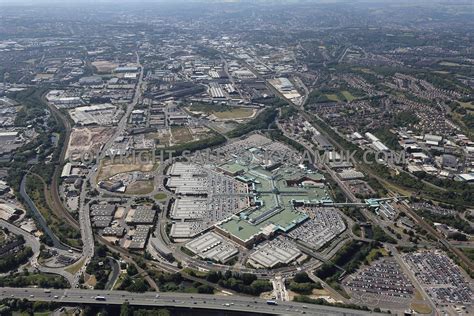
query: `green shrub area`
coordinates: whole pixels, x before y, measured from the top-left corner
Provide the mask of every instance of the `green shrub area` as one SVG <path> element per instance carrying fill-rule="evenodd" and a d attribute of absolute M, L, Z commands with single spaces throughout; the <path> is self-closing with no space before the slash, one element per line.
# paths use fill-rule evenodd
<path fill-rule="evenodd" d="M 127 275 L 122 281 L 118 289 L 121 290 L 125 290 L 125 291 L 142 293 L 147 291 L 151 289 L 150 288 L 148 284 L 144 279 L 140 277 L 132 278 L 131 277 Z"/>
<path fill-rule="evenodd" d="M 257 296 L 264 292 L 271 291 L 273 288 L 271 284 L 268 280 L 260 280 L 253 274 L 247 274 L 227 273 L 227 271 L 217 283 L 221 286 L 235 291 L 241 293 Z"/>
<path fill-rule="evenodd" d="M 304 152 L 305 151 L 305 147 L 299 143 L 287 137 L 279 130 L 272 130 L 268 132 L 268 136 L 274 141 L 278 141 L 286 144 L 300 152 Z M 312 160 L 315 157 L 311 157 Z"/>
<path fill-rule="evenodd" d="M 173 274 L 153 271 L 149 273 L 150 275 L 158 285 L 160 291 L 165 292 L 179 292 L 190 293 L 213 294 L 214 292 L 214 288 L 206 284 L 199 282 L 191 282 L 185 279 L 180 273 L 175 273 Z"/>
<path fill-rule="evenodd" d="M 38 89 L 34 88 L 31 88 L 26 90 L 18 92 L 11 97 L 23 105 L 22 106 L 15 119 L 15 126 L 26 126 L 30 124 L 44 124 L 45 122 L 44 118 L 45 114 L 45 104 L 40 101 L 42 94 L 48 90 L 46 88 L 42 88 Z"/>
<path fill-rule="evenodd" d="M 219 104 L 211 103 L 192 102 L 194 103 L 188 108 L 192 111 L 201 112 L 207 113 L 205 114 L 210 114 L 214 112 L 223 112 L 232 110 L 233 108 L 232 106 Z"/>
<path fill-rule="evenodd" d="M 26 182 L 26 191 L 40 213 L 41 213 L 49 227 L 57 238 L 62 242 L 73 247 L 82 247 L 82 241 L 80 231 L 71 226 L 62 218 L 58 218 L 49 208 L 44 192 L 44 184 L 36 176 L 28 175 Z"/>
<path fill-rule="evenodd" d="M 309 278 L 308 274 L 305 272 L 300 272 L 295 275 L 293 279 L 289 282 L 287 282 L 286 286 L 292 291 L 297 293 L 300 294 L 310 295 L 312 293 L 313 289 L 322 289 L 322 287 L 320 283 L 319 282 L 315 282 Z"/>
<path fill-rule="evenodd" d="M 130 306 L 128 302 L 126 302 L 121 305 L 120 312 L 120 316 L 170 316 L 171 314 L 169 310 L 161 308 L 148 308 L 142 307 Z M 117 313 L 105 313 L 107 314 L 117 315 Z M 104 313 L 100 313 L 100 315 L 103 315 Z"/>
<path fill-rule="evenodd" d="M 226 134 L 231 138 L 239 137 L 241 136 L 257 130 L 268 129 L 269 127 L 274 121 L 277 115 L 277 110 L 273 108 L 267 108 L 260 113 L 252 120 L 246 123 L 239 126 L 235 129 Z"/>
<path fill-rule="evenodd" d="M 374 131 L 373 132 L 374 135 L 379 138 L 381 142 L 389 148 L 393 150 L 401 150 L 402 148 L 399 143 L 398 141 L 398 137 L 388 130 L 388 128 L 381 128 Z"/>
<path fill-rule="evenodd" d="M 244 274 L 234 273 L 230 271 L 226 271 L 224 274 L 219 271 L 211 271 L 207 273 L 190 273 L 190 274 L 200 278 L 204 279 L 209 282 L 217 284 L 222 287 L 232 290 L 236 292 L 257 296 L 264 292 L 271 291 L 273 288 L 271 283 L 267 280 L 262 279 L 258 279 L 254 274 L 242 273 Z"/>
<path fill-rule="evenodd" d="M 43 288 L 54 288 L 59 289 L 68 288 L 69 284 L 62 276 L 42 273 L 31 273 L 27 271 L 21 273 L 10 275 L 4 277 L 0 277 L 0 287 L 24 287 L 37 286 Z"/>
<path fill-rule="evenodd" d="M 329 283 L 333 282 L 337 282 L 339 278 L 345 270 L 348 274 L 355 272 L 360 265 L 365 262 L 372 249 L 377 248 L 377 243 L 374 242 L 370 243 L 359 241 L 352 241 L 343 247 L 329 263 L 324 263 L 316 272 L 316 276 L 324 280 Z"/>
<path fill-rule="evenodd" d="M 0 259 L 0 273 L 8 272 L 9 271 L 15 269 L 24 264 L 27 263 L 30 257 L 33 256 L 33 252 L 31 248 L 29 247 L 23 247 L 22 249 L 14 253 L 8 253 L 3 255 Z"/>
<path fill-rule="evenodd" d="M 217 146 L 223 144 L 226 140 L 224 136 L 214 133 L 214 135 L 208 138 L 174 146 L 166 149 L 170 151 L 174 151 L 173 156 L 180 156 L 183 152 L 187 151 L 192 152 L 212 147 Z"/>
<path fill-rule="evenodd" d="M 337 307 L 343 308 L 347 308 L 359 310 L 370 311 L 370 309 L 366 306 L 362 306 L 355 304 L 334 303 L 334 304 L 330 303 L 323 299 L 313 299 L 309 297 L 301 295 L 299 295 L 294 297 L 294 301 L 302 303 L 314 304 L 321 305 Z"/>
<path fill-rule="evenodd" d="M 373 239 L 379 242 L 388 242 L 386 243 L 396 244 L 397 242 L 394 238 L 389 235 L 381 228 L 379 226 L 373 225 L 372 229 L 373 233 Z"/>
<path fill-rule="evenodd" d="M 33 302 L 26 299 L 11 298 L 7 298 L 0 301 L 0 306 L 2 309 L 1 315 L 9 316 L 12 315 L 40 315 L 42 313 L 49 315 L 53 311 L 59 308 L 65 304 L 58 302 L 38 302 L 40 301 Z"/>
<path fill-rule="evenodd" d="M 435 222 L 438 223 L 442 223 L 459 230 L 467 234 L 474 234 L 474 228 L 466 221 L 459 217 L 459 215 L 452 216 L 448 215 L 443 215 L 431 213 L 430 211 L 424 210 L 420 210 L 419 215 L 424 217 L 425 220 L 432 224 Z"/>
<path fill-rule="evenodd" d="M 410 111 L 401 111 L 394 116 L 394 125 L 398 127 L 407 127 L 415 125 L 420 121 L 418 117 L 416 116 L 414 112 Z"/>

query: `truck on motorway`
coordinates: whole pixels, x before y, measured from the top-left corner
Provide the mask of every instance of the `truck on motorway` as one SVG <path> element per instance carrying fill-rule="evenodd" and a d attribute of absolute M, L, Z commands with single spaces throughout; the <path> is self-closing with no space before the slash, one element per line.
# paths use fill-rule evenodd
<path fill-rule="evenodd" d="M 278 305 L 277 301 L 273 300 L 267 300 L 266 304 L 267 303 L 269 305 Z"/>
<path fill-rule="evenodd" d="M 95 300 L 100 301 L 104 301 L 107 299 L 103 296 L 95 296 Z"/>

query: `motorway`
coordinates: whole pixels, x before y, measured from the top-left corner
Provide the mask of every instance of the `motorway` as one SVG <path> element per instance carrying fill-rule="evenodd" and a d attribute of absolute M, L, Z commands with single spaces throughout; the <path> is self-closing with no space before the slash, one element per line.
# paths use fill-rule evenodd
<path fill-rule="evenodd" d="M 66 304 L 89 304 L 112 305 L 120 305 L 127 301 L 132 305 L 156 307 L 171 307 L 214 310 L 227 310 L 241 312 L 256 313 L 265 313 L 271 315 L 307 315 L 334 316 L 342 315 L 349 316 L 366 315 L 370 312 L 318 305 L 287 302 L 279 302 L 278 305 L 270 305 L 264 300 L 258 298 L 239 296 L 220 296 L 203 294 L 173 293 L 168 292 L 164 293 L 151 292 L 139 293 L 133 293 L 122 291 L 89 290 L 71 289 L 61 290 L 55 289 L 47 290 L 39 288 L 2 288 L 0 292 L 0 299 L 10 298 L 25 299 L 32 301 L 47 301 L 60 302 Z M 95 296 L 102 296 L 105 300 L 95 300 Z M 372 315 L 385 315 L 380 313 L 369 313 Z"/>

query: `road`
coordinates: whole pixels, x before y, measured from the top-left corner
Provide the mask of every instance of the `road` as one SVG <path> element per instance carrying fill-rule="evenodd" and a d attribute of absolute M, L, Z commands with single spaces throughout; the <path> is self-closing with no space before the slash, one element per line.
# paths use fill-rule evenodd
<path fill-rule="evenodd" d="M 89 290 L 71 289 L 61 290 L 51 289 L 49 293 L 45 293 L 45 289 L 37 288 L 2 288 L 0 294 L 0 299 L 15 297 L 19 299 L 27 299 L 31 301 L 49 301 L 67 303 L 94 304 L 109 305 L 120 305 L 127 301 L 132 305 L 164 307 L 174 307 L 198 309 L 219 310 L 228 310 L 232 311 L 253 313 L 258 312 L 273 315 L 313 315 L 317 316 L 344 315 L 367 315 L 369 312 L 318 305 L 289 302 L 281 302 L 277 305 L 268 305 L 266 301 L 258 298 L 238 296 L 220 296 L 201 294 L 177 293 L 158 293 L 154 292 L 138 293 L 133 293 L 122 291 L 111 291 Z M 103 296 L 105 300 L 95 300 L 95 296 Z M 385 315 L 380 313 L 371 313 L 371 315 Z"/>
<path fill-rule="evenodd" d="M 120 263 L 115 259 L 111 257 L 109 257 L 107 258 L 112 270 L 109 276 L 109 278 L 105 286 L 105 289 L 109 290 L 113 289 L 113 287 L 115 284 L 120 274 Z"/>
<path fill-rule="evenodd" d="M 427 223 L 417 214 L 411 208 L 404 200 L 403 202 L 406 207 L 406 211 L 415 218 L 418 223 L 435 237 L 446 247 L 460 259 L 465 265 L 471 269 L 474 269 L 474 265 L 461 250 L 457 249 L 431 226 Z M 348 188 L 326 164 L 323 164 L 324 167 L 350 200 L 355 203 L 360 202 Z M 380 224 L 379 219 L 372 213 L 364 208 L 360 208 L 365 217 L 378 225 L 389 235 L 393 237 L 393 234 L 387 230 L 385 226 Z M 314 119 L 306 111 L 302 110 L 290 100 L 278 93 L 279 96 L 285 100 L 292 106 L 309 122 L 314 126 Z M 329 135 L 322 130 L 319 126 L 315 126 L 321 134 L 329 140 L 337 148 L 343 152 L 344 147 L 342 146 Z M 387 179 L 382 179 L 369 169 L 363 167 L 363 170 L 371 176 L 378 180 L 381 184 L 386 186 L 387 182 Z M 250 67 L 249 69 L 258 77 L 261 77 L 255 70 Z M 316 116 L 319 120 L 324 121 L 320 118 Z M 272 88 L 269 84 L 268 88 Z M 346 51 L 344 53 L 345 56 Z"/>
<path fill-rule="evenodd" d="M 71 284 L 73 283 L 74 279 L 73 275 L 68 272 L 64 270 L 64 267 L 60 267 L 54 268 L 42 266 L 38 263 L 38 259 L 40 252 L 40 242 L 37 238 L 20 228 L 2 219 L 0 221 L 0 227 L 8 229 L 11 232 L 17 235 L 22 235 L 24 239 L 26 244 L 32 249 L 33 253 L 33 257 L 28 261 L 34 269 L 35 268 L 44 273 L 58 274 L 62 276 Z"/>
<path fill-rule="evenodd" d="M 417 278 L 413 272 L 413 271 L 403 259 L 398 251 L 394 245 L 386 245 L 390 251 L 399 265 L 401 269 L 404 273 L 410 280 L 415 287 L 421 294 L 423 298 L 420 302 L 424 303 L 430 306 L 432 311 L 429 315 L 436 315 L 436 306 L 434 302 L 433 302 L 431 298 L 421 285 Z"/>
<path fill-rule="evenodd" d="M 85 187 L 88 180 L 94 187 L 97 183 L 95 180 L 98 168 L 98 163 L 92 167 L 92 170 L 86 178 L 83 185 L 80 196 L 79 218 L 78 222 L 62 204 L 58 191 L 59 185 L 57 181 L 61 165 L 64 160 L 68 142 L 72 126 L 70 120 L 60 112 L 60 111 L 43 99 L 57 120 L 64 125 L 65 131 L 65 139 L 58 164 L 50 187 L 51 193 L 51 207 L 62 214 L 65 220 L 69 222 L 74 227 L 80 229 L 83 244 L 82 255 L 78 262 L 82 260 L 82 267 L 74 276 L 73 282 L 71 283 L 72 287 L 77 287 L 79 282 L 80 275 L 84 272 L 85 268 L 90 261 L 94 254 L 94 237 L 90 219 L 89 209 L 85 202 L 87 191 Z M 126 112 L 120 121 L 115 134 L 108 140 L 101 153 L 103 159 L 108 148 L 112 145 L 115 138 L 121 134 L 125 130 L 128 117 L 135 106 L 140 101 L 142 93 L 141 87 L 143 78 L 143 68 L 140 64 L 138 52 L 136 53 L 137 59 L 137 63 L 141 69 L 139 78 L 133 100 L 128 106 Z M 104 243 L 110 246 L 105 240 L 98 238 L 100 242 Z"/>
<path fill-rule="evenodd" d="M 29 196 L 26 191 L 26 180 L 27 174 L 25 174 L 22 179 L 20 186 L 20 194 L 27 204 L 45 234 L 49 237 L 53 244 L 54 248 L 63 250 L 67 250 L 71 247 L 66 247 L 57 237 L 48 226 L 48 225 L 45 219 Z"/>
<path fill-rule="evenodd" d="M 271 280 L 271 281 L 273 288 L 273 293 L 276 300 L 281 301 L 290 301 L 289 293 L 288 292 L 285 285 L 285 279 L 280 276 L 276 276 L 275 278 Z"/>
<path fill-rule="evenodd" d="M 413 209 L 406 201 L 402 201 L 401 205 L 403 210 L 413 218 L 414 218 L 417 223 L 423 228 L 430 233 L 436 238 L 437 238 L 439 242 L 453 253 L 468 267 L 472 270 L 474 269 L 474 265 L 470 259 L 459 249 L 452 245 L 449 241 L 445 239 L 444 235 L 439 232 L 433 227 L 429 224 L 423 220 L 423 218 L 416 213 Z"/>

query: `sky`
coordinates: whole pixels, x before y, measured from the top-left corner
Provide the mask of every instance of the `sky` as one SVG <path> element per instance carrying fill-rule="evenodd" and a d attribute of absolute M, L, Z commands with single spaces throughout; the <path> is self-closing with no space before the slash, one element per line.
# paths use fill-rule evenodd
<path fill-rule="evenodd" d="M 101 4 L 140 3 L 172 3 L 176 4 L 183 3 L 194 3 L 198 2 L 211 3 L 222 3 L 227 2 L 240 3 L 254 3 L 258 2 L 263 3 L 299 3 L 297 2 L 310 3 L 312 2 L 317 3 L 353 2 L 380 3 L 400 3 L 404 2 L 415 3 L 413 2 L 426 3 L 446 2 L 455 3 L 465 3 L 472 0 L 0 0 L 0 5 L 22 5 L 55 4 Z"/>

